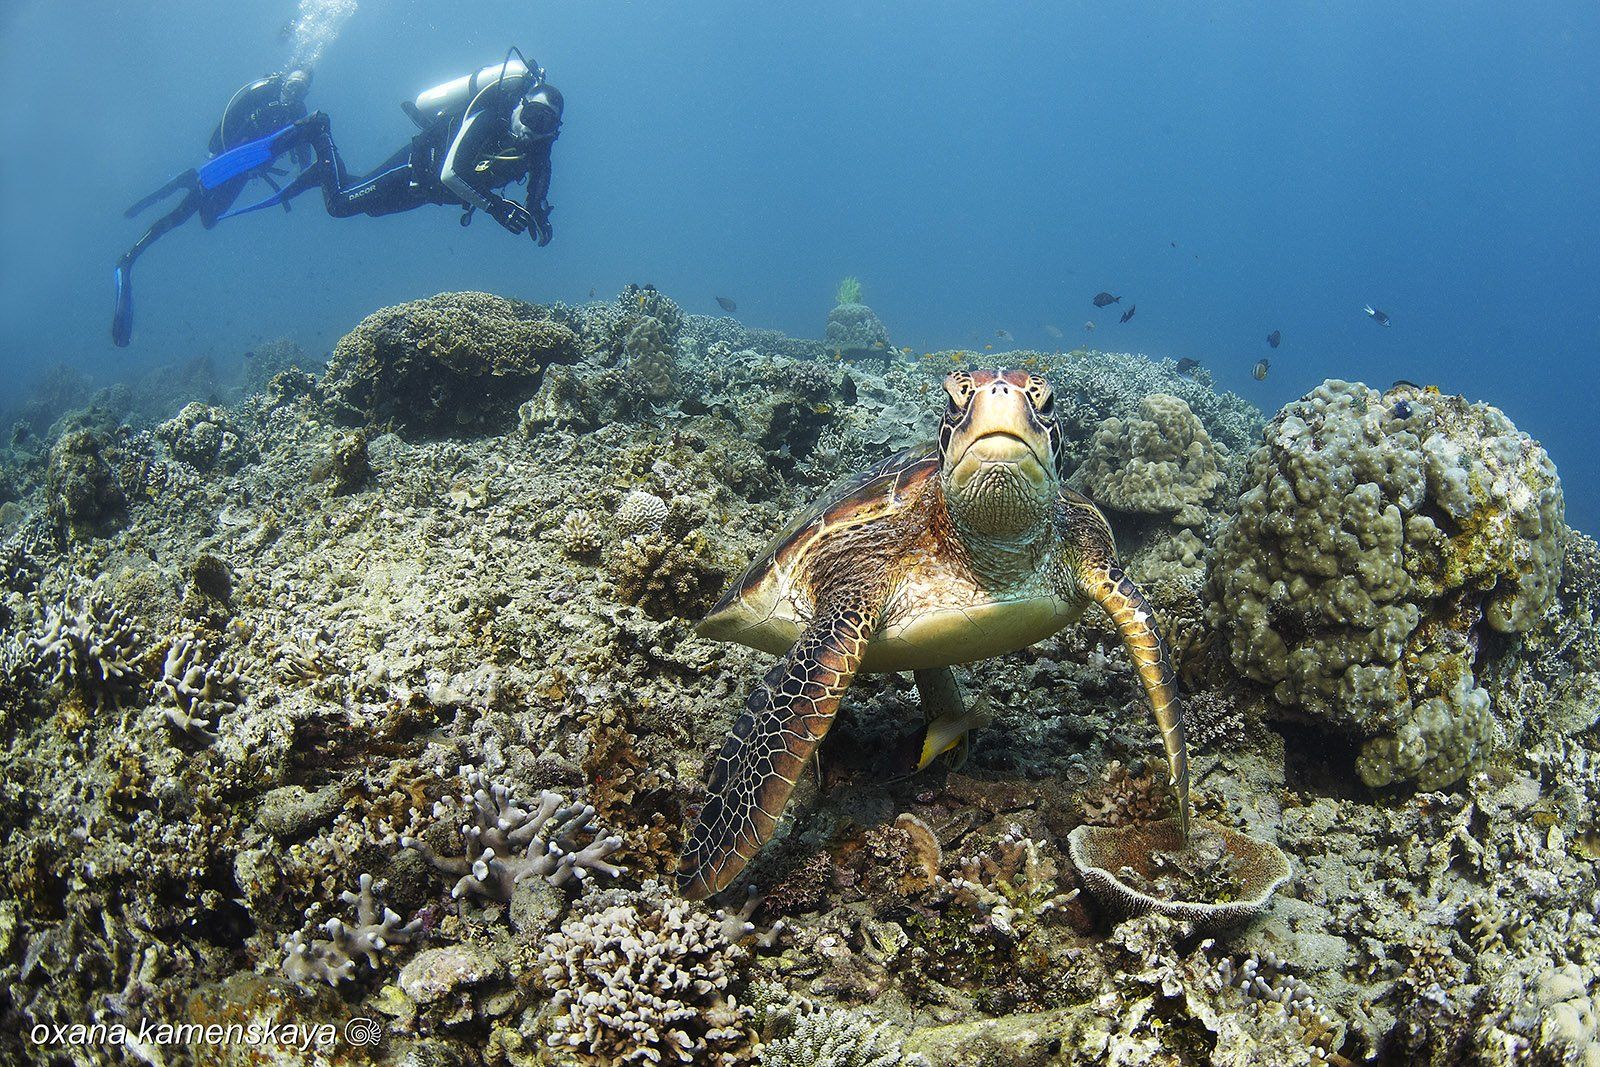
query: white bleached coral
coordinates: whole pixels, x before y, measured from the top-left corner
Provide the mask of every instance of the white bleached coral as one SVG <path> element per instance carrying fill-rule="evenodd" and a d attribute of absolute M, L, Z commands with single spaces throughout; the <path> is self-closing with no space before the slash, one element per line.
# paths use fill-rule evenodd
<path fill-rule="evenodd" d="M 225 654 L 210 656 L 200 638 L 190 635 L 173 640 L 164 661 L 161 686 L 171 706 L 163 709 L 164 718 L 170 726 L 193 739 L 209 743 L 215 740 L 214 726 L 222 715 L 237 710 L 240 675 L 232 658 Z"/>
<path fill-rule="evenodd" d="M 59 603 L 46 607 L 42 629 L 29 640 L 29 648 L 56 685 L 76 689 L 98 708 L 118 708 L 141 689 L 139 672 L 134 662 L 143 651 L 144 637 L 133 618 L 110 602 L 98 589 L 80 595 L 64 597 Z"/>
<path fill-rule="evenodd" d="M 632 490 L 624 498 L 618 508 L 615 517 L 618 531 L 624 536 L 649 534 L 660 530 L 668 515 L 668 505 L 661 497 L 641 490 Z"/>
<path fill-rule="evenodd" d="M 380 967 L 385 951 L 395 946 L 410 943 L 422 933 L 421 919 L 402 924 L 399 915 L 383 905 L 376 895 L 372 875 L 363 873 L 359 879 L 359 893 L 341 892 L 340 900 L 357 908 L 354 925 L 333 917 L 316 927 L 309 927 L 291 936 L 284 946 L 283 973 L 294 982 L 308 986 L 322 980 L 335 986 L 353 976 L 358 963 L 363 958 L 374 971 Z M 328 936 L 316 938 L 309 936 L 318 928 Z"/>
<path fill-rule="evenodd" d="M 537 961 L 543 983 L 550 992 L 553 1013 L 548 1041 L 552 1047 L 570 1049 L 599 1064 L 669 1063 L 730 1066 L 748 1061 L 753 1011 L 740 1003 L 730 989 L 744 973 L 748 950 L 728 940 L 719 921 L 652 879 L 635 893 L 609 892 L 584 900 L 586 906 L 546 939 Z"/>
<path fill-rule="evenodd" d="M 599 835 L 591 823 L 596 810 L 591 806 L 570 804 L 555 792 L 542 791 L 529 809 L 519 805 L 507 787 L 488 781 L 480 772 L 462 767 L 469 792 L 454 806 L 441 803 L 435 806 L 435 816 L 460 818 L 464 813 L 472 822 L 460 824 L 465 850 L 463 858 L 440 857 L 426 842 L 411 836 L 401 837 L 401 846 L 418 851 L 438 870 L 458 877 L 451 896 L 458 898 L 467 893 L 502 902 L 509 901 L 517 883 L 529 878 L 541 878 L 556 886 L 586 879 L 596 872 L 616 877 L 623 869 L 606 861 L 623 844 L 620 837 Z M 591 837 L 587 844 L 578 844 L 583 836 Z"/>
<path fill-rule="evenodd" d="M 1144 514 L 1172 514 L 1174 522 L 1188 527 L 1205 521 L 1204 503 L 1222 481 L 1212 440 L 1185 400 L 1169 394 L 1157 393 L 1142 398 L 1139 417 L 1105 419 L 1094 434 L 1082 471 L 1087 492 L 1096 502 L 1118 510 Z"/>

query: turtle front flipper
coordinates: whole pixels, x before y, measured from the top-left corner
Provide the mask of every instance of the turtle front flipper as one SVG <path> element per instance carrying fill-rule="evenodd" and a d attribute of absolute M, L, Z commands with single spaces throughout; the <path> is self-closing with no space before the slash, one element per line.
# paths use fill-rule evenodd
<path fill-rule="evenodd" d="M 1154 614 L 1144 596 L 1125 574 L 1117 560 L 1113 534 L 1102 512 L 1086 497 L 1070 489 L 1063 489 L 1057 513 L 1058 528 L 1066 549 L 1063 565 L 1054 575 L 1062 597 L 1083 595 L 1099 604 L 1115 623 L 1133 662 L 1160 729 L 1169 767 L 1169 785 L 1177 799 L 1181 832 L 1187 841 L 1190 817 L 1190 789 L 1187 744 L 1181 704 L 1169 650 L 1154 625 Z"/>
<path fill-rule="evenodd" d="M 688 899 L 703 899 L 728 886 L 771 835 L 804 767 L 831 726 L 841 698 L 853 679 L 876 625 L 878 611 L 848 602 L 821 606 L 807 630 L 751 696 L 716 759 L 707 786 L 708 796 L 681 856 L 677 876 L 679 890 Z"/>

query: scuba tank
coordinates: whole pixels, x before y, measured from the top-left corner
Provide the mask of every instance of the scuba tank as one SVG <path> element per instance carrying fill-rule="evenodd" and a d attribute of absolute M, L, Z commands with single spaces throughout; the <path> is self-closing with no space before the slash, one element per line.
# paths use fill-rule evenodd
<path fill-rule="evenodd" d="M 419 127 L 425 127 L 442 116 L 463 112 L 484 90 L 499 91 L 510 89 L 519 92 L 524 82 L 533 72 L 520 58 L 509 58 L 503 62 L 489 65 L 473 73 L 465 75 L 423 91 L 413 100 L 402 105 L 403 109 Z"/>

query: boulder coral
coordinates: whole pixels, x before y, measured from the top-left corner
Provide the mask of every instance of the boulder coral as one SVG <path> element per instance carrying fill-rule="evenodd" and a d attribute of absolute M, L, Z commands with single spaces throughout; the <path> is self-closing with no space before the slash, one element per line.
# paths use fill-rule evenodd
<path fill-rule="evenodd" d="M 1117 510 L 1142 514 L 1170 514 L 1179 526 L 1198 526 L 1206 520 L 1204 505 L 1221 481 L 1215 448 L 1203 425 L 1182 398 L 1160 392 L 1142 398 L 1138 415 L 1127 419 L 1111 418 L 1102 422 L 1091 441 L 1089 455 L 1082 468 L 1085 486 L 1093 500 Z"/>
<path fill-rule="evenodd" d="M 1559 582 L 1564 530 L 1561 483 L 1547 453 L 1492 406 L 1405 385 L 1385 392 L 1332 379 L 1278 413 L 1250 462 L 1238 513 L 1223 531 L 1211 561 L 1212 623 L 1226 629 L 1231 663 L 1246 677 L 1269 686 L 1278 705 L 1363 741 L 1357 771 L 1370 786 L 1412 781 L 1424 789 L 1440 789 L 1460 779 L 1490 752 L 1498 728 L 1489 695 L 1473 676 L 1479 657 L 1504 644 L 1493 637 L 1528 632 L 1540 623 Z"/>
<path fill-rule="evenodd" d="M 485 293 L 458 291 L 378 310 L 363 320 L 337 343 L 320 386 L 326 399 L 341 416 L 357 422 L 389 422 L 422 432 L 443 433 L 465 429 L 494 432 L 515 424 L 517 405 L 533 393 L 546 365 L 571 361 L 579 355 L 576 335 L 537 306 Z"/>

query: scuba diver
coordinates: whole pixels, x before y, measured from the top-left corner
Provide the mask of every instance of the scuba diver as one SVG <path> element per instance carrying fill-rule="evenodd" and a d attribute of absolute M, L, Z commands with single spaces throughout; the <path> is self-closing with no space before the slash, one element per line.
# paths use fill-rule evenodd
<path fill-rule="evenodd" d="M 210 163 L 184 171 L 125 211 L 125 217 L 132 218 L 174 193 L 185 191 L 183 199 L 169 213 L 157 220 L 123 256 L 115 269 L 115 308 L 112 331 L 113 343 L 122 348 L 129 344 L 132 331 L 131 271 L 136 259 L 157 239 L 199 213 L 203 227 L 209 229 L 224 217 L 252 178 L 260 177 L 277 189 L 270 166 L 277 155 L 263 149 L 263 138 L 291 127 L 308 114 L 304 102 L 312 81 L 309 70 L 290 69 L 247 84 L 232 95 L 209 139 Z M 302 166 L 315 165 L 310 147 L 296 149 L 296 161 Z"/>
<path fill-rule="evenodd" d="M 564 103 L 560 91 L 545 81 L 543 68 L 526 64 L 514 47 L 504 61 L 428 90 L 401 106 L 421 131 L 370 174 L 352 179 L 332 138 L 328 117 L 318 111 L 299 122 L 278 148 L 308 143 L 315 150 L 317 163 L 270 197 L 232 215 L 284 203 L 315 186 L 320 187 L 328 213 L 335 217 L 390 215 L 428 204 L 462 207 L 461 225 L 468 225 L 475 211 L 481 210 L 514 235 L 528 230 L 541 247 L 553 238 L 547 197 L 551 178 L 551 148 L 560 131 Z M 526 180 L 526 195 L 520 204 L 500 194 L 502 187 Z"/>

